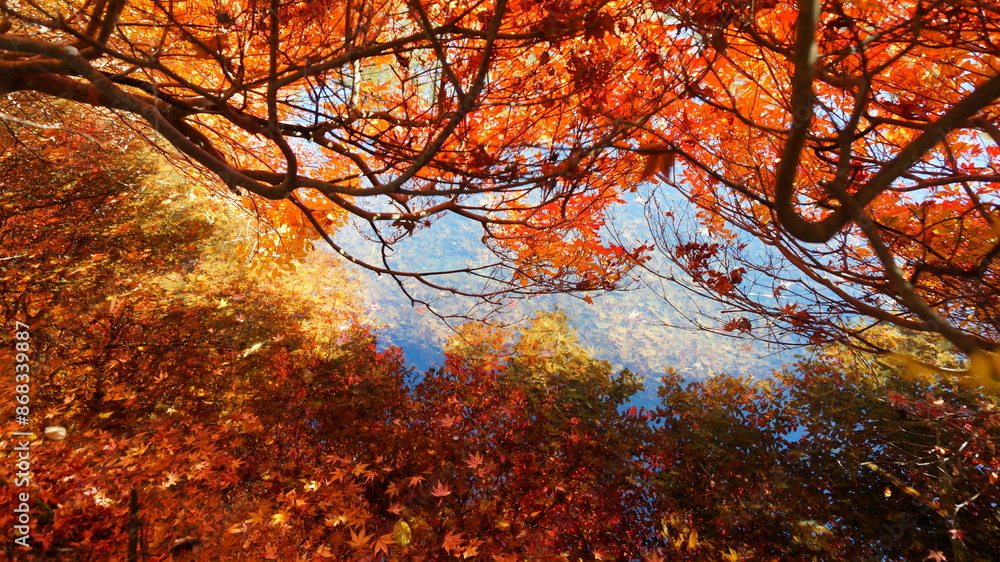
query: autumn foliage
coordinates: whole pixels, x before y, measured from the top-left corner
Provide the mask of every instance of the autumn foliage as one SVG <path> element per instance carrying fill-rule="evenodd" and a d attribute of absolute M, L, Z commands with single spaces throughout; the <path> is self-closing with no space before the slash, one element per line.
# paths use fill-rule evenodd
<path fill-rule="evenodd" d="M 988 2 L 802 2 L 699 2 L 692 6 L 657 3 L 682 32 L 700 40 L 702 57 L 686 73 L 684 95 L 648 125 L 662 146 L 683 163 L 675 180 L 660 175 L 698 207 L 697 218 L 713 234 L 705 239 L 671 213 L 668 199 L 654 198 L 653 225 L 664 253 L 693 275 L 693 285 L 716 295 L 729 314 L 706 327 L 782 339 L 789 333 L 815 343 L 839 339 L 870 350 L 879 350 L 860 325 L 844 318 L 859 315 L 912 330 L 938 332 L 967 354 L 995 349 L 998 339 L 996 319 L 998 229 L 996 200 L 1000 82 L 995 46 L 1000 38 L 995 4 Z M 707 267 L 680 250 L 693 244 L 713 253 Z M 742 271 L 746 284 L 718 282 L 735 271 Z M 656 60 L 670 60 L 661 47 Z"/>
<path fill-rule="evenodd" d="M 0 314 L 31 326 L 33 455 L 31 552 L 4 545 L 5 556 L 29 559 L 522 560 L 976 559 L 1000 551 L 998 405 L 987 384 L 1000 380 L 998 287 L 1000 147 L 1000 12 L 992 1 L 786 0 L 319 1 L 7 0 L 0 7 Z M 640 380 L 590 356 L 560 312 L 542 313 L 520 330 L 463 325 L 448 346 L 443 366 L 417 374 L 364 323 L 349 263 L 393 277 L 414 303 L 427 300 L 412 285 L 500 304 L 540 293 L 615 290 L 640 271 L 691 287 L 726 304 L 706 329 L 814 346 L 802 360 L 767 380 L 662 378 L 657 405 L 630 405 Z M 434 234 L 439 220 L 458 220 L 473 229 L 486 258 L 450 269 L 401 262 L 392 249 Z M 653 242 L 616 237 L 615 207 L 642 196 Z M 337 243 L 335 231 L 359 227 L 378 258 L 361 258 Z M 0 485 L 12 491 L 10 434 L 20 427 L 4 418 Z M 11 529 L 13 495 L 0 496 L 0 528 Z M 680 270 L 652 270 L 654 249 Z M 309 256 L 318 240 L 333 249 L 331 256 Z M 65 440 L 42 437 L 52 425 L 66 429 Z M 4 346 L 0 366 L 13 364 L 12 346 Z"/>
<path fill-rule="evenodd" d="M 949 382 L 899 378 L 897 372 L 835 347 L 768 382 L 719 377 L 696 385 L 669 374 L 661 381 L 660 404 L 651 409 L 627 405 L 640 386 L 637 377 L 595 360 L 579 345 L 563 313 L 544 313 L 518 333 L 469 323 L 450 341 L 444 366 L 418 375 L 407 368 L 398 349 L 382 349 L 335 290 L 323 297 L 343 304 L 315 317 L 315 291 L 304 274 L 257 274 L 233 265 L 228 245 L 234 224 L 198 199 L 168 201 L 177 185 L 156 175 L 150 160 L 135 156 L 102 161 L 103 148 L 81 146 L 61 165 L 39 160 L 29 151 L 6 152 L 4 161 L 35 170 L 31 181 L 5 176 L 8 200 L 26 212 L 6 215 L 0 230 L 8 260 L 2 313 L 29 320 L 38 385 L 33 396 L 32 551 L 6 549 L 16 559 L 99 560 L 141 558 L 159 560 L 286 559 L 337 560 L 554 559 L 729 560 L 831 557 L 919 557 L 935 551 L 956 559 L 997 548 L 997 400 Z M 939 343 L 887 331 L 880 336 L 908 346 L 907 353 L 953 366 L 960 358 Z M 2 483 L 13 491 L 8 434 L 24 428 L 5 421 Z M 10 529 L 13 494 L 0 496 L 0 525 Z M 67 141 L 57 134 L 32 146 L 42 154 Z M 42 438 L 46 426 L 65 427 L 65 439 Z"/>
<path fill-rule="evenodd" d="M 268 208 L 275 221 L 292 232 L 314 231 L 355 264 L 440 290 L 483 297 L 497 305 L 507 295 L 614 289 L 648 257 L 649 247 L 635 241 L 608 242 L 604 228 L 607 212 L 643 180 L 676 184 L 711 234 L 724 242 L 707 277 L 693 272 L 691 283 L 728 302 L 728 315 L 707 328 L 778 338 L 791 331 L 811 342 L 837 340 L 875 349 L 845 317 L 862 315 L 912 330 L 938 332 L 996 376 L 992 350 L 996 344 L 997 169 L 997 11 L 990 1 L 936 2 L 709 1 L 678 4 L 653 0 L 464 3 L 384 0 L 273 2 L 11 2 L 4 4 L 0 47 L 1 91 L 30 92 L 110 109 L 144 123 L 177 152 L 235 192 L 257 196 L 246 204 Z M 388 248 L 419 234 L 445 215 L 474 224 L 491 259 L 452 270 L 428 271 L 395 260 L 388 251 L 377 262 L 349 254 L 327 235 L 351 216 L 374 243 Z M 654 197 L 650 217 L 662 253 L 686 267 L 675 246 L 717 243 L 691 240 L 691 229 L 677 226 Z M 744 271 L 764 293 L 733 278 Z"/>
<path fill-rule="evenodd" d="M 33 92 L 106 108 L 146 123 L 164 142 L 235 192 L 282 203 L 275 219 L 282 224 L 314 230 L 349 260 L 380 273 L 488 298 L 503 290 L 524 294 L 553 291 L 610 289 L 642 258 L 642 251 L 601 240 L 601 214 L 616 202 L 629 166 L 599 158 L 629 127 L 621 121 L 651 111 L 649 103 L 630 94 L 641 76 L 588 55 L 594 45 L 608 45 L 607 58 L 632 50 L 616 38 L 618 22 L 636 7 L 565 3 L 503 2 L 474 4 L 380 1 L 372 2 L 181 2 L 13 3 L 3 5 L 5 33 L 0 36 L 1 91 Z M 366 261 L 350 255 L 326 235 L 348 216 L 358 220 L 374 243 L 388 247 L 423 230 L 446 214 L 477 225 L 492 260 L 455 271 L 420 271 L 412 265 Z M 574 110 L 596 102 L 594 111 Z"/>

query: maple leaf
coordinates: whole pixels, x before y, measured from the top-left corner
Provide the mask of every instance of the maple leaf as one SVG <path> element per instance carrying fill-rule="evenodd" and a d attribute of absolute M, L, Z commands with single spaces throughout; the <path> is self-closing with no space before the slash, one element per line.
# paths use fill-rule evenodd
<path fill-rule="evenodd" d="M 468 459 L 464 462 L 471 468 L 474 469 L 478 467 L 483 464 L 485 460 L 483 456 L 477 452 L 476 453 L 470 454 Z"/>
<path fill-rule="evenodd" d="M 478 555 L 478 546 L 482 545 L 485 541 L 474 539 L 470 539 L 468 546 L 465 547 L 462 552 L 462 559 L 470 558 Z"/>
<path fill-rule="evenodd" d="M 354 549 L 361 549 L 366 548 L 369 542 L 374 535 L 375 534 L 367 534 L 362 526 L 361 531 L 356 531 L 352 528 L 350 531 L 351 536 L 351 540 L 346 543 Z"/>
<path fill-rule="evenodd" d="M 380 552 L 388 556 L 388 547 L 394 544 L 393 533 L 388 533 L 382 535 L 377 538 L 373 546 L 373 550 L 376 555 Z"/>
<path fill-rule="evenodd" d="M 931 560 L 935 562 L 946 562 L 947 559 L 942 551 L 929 550 L 929 554 L 925 558 L 925 560 Z"/>
<path fill-rule="evenodd" d="M 331 470 L 329 475 L 334 482 L 338 482 L 344 479 L 349 473 L 342 468 L 338 467 Z"/>
<path fill-rule="evenodd" d="M 167 472 L 165 481 L 160 486 L 164 488 L 168 488 L 179 482 L 179 478 L 171 472 Z"/>
<path fill-rule="evenodd" d="M 453 492 L 446 486 L 445 486 L 439 479 L 433 487 L 431 494 L 435 497 L 444 497 L 449 495 Z"/>
<path fill-rule="evenodd" d="M 386 493 L 391 499 L 399 494 L 399 483 L 393 482 L 387 486 Z"/>
<path fill-rule="evenodd" d="M 666 145 L 654 143 L 647 143 L 640 146 L 638 152 L 646 157 L 644 167 L 640 175 L 640 181 L 644 181 L 652 178 L 659 173 L 665 179 L 671 179 L 673 167 L 676 159 L 676 152 Z"/>
<path fill-rule="evenodd" d="M 256 511 L 252 513 L 247 521 L 250 525 L 254 525 L 262 523 L 266 517 L 266 513 L 265 512 L 266 508 L 262 506 L 261 508 Z"/>
<path fill-rule="evenodd" d="M 446 532 L 443 543 L 444 550 L 450 554 L 454 552 L 457 553 L 461 551 L 464 545 L 463 533 L 456 533 L 451 530 Z"/>

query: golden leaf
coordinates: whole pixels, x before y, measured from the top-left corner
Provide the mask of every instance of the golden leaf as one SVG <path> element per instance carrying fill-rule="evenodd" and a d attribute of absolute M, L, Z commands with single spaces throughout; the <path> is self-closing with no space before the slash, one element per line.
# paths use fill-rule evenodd
<path fill-rule="evenodd" d="M 687 543 L 687 550 L 692 551 L 697 550 L 699 542 L 698 541 L 698 534 L 696 530 L 692 530 Z"/>
<path fill-rule="evenodd" d="M 392 540 L 397 544 L 403 547 L 407 546 L 411 543 L 412 535 L 409 525 L 405 521 L 401 519 L 394 525 L 392 535 Z"/>

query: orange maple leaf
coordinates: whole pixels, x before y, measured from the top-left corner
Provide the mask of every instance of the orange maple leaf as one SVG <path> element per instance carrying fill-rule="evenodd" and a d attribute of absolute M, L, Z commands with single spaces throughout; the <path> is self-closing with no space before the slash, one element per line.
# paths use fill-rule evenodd
<path fill-rule="evenodd" d="M 470 468 L 474 469 L 478 467 L 483 464 L 485 459 L 482 455 L 477 452 L 477 453 L 470 454 L 469 458 L 465 462 Z"/>
<path fill-rule="evenodd" d="M 375 534 L 367 534 L 363 527 L 360 532 L 357 532 L 353 529 L 351 529 L 351 540 L 347 544 L 353 548 L 358 549 L 365 548 L 374 535 Z"/>
<path fill-rule="evenodd" d="M 458 552 L 462 550 L 464 544 L 463 533 L 456 533 L 450 530 L 449 529 L 444 538 L 443 547 L 449 554 L 453 552 Z"/>
<path fill-rule="evenodd" d="M 439 480 L 438 480 L 432 489 L 432 495 L 436 497 L 444 497 L 449 495 L 453 492 L 446 486 Z"/>
<path fill-rule="evenodd" d="M 382 535 L 378 537 L 374 544 L 374 553 L 377 554 L 381 552 L 387 556 L 388 556 L 388 546 L 394 544 L 392 537 L 392 533 L 388 533 Z"/>
<path fill-rule="evenodd" d="M 386 492 L 389 497 L 394 497 L 399 494 L 399 483 L 393 482 L 387 486 Z"/>
<path fill-rule="evenodd" d="M 474 557 L 478 555 L 478 546 L 482 545 L 485 541 L 474 539 L 470 539 L 467 547 L 465 547 L 462 553 L 462 559 Z"/>

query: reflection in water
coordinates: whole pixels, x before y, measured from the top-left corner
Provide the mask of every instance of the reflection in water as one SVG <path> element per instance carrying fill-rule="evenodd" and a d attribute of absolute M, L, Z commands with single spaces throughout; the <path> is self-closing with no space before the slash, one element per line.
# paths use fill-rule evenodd
<path fill-rule="evenodd" d="M 654 292 L 637 278 L 631 289 L 592 296 L 592 303 L 567 294 L 541 296 L 509 301 L 489 320 L 506 324 L 518 324 L 538 311 L 559 308 L 566 312 L 577 330 L 581 344 L 596 357 L 641 374 L 647 381 L 647 398 L 655 394 L 655 382 L 666 369 L 672 368 L 687 379 L 699 379 L 721 372 L 733 375 L 767 376 L 780 362 L 780 354 L 757 342 L 733 339 L 691 328 L 685 317 L 717 309 L 718 304 L 699 297 L 670 284 L 657 283 Z M 403 348 L 409 363 L 421 371 L 442 361 L 441 346 L 455 332 L 423 305 L 412 306 L 393 278 L 361 270 L 370 320 L 380 331 L 382 342 Z M 481 233 L 465 221 L 443 218 L 427 229 L 400 243 L 392 257 L 393 263 L 411 270 L 426 271 L 464 266 L 486 260 L 486 251 L 479 246 Z M 412 293 L 431 300 L 435 310 L 445 315 L 481 312 L 476 302 L 446 293 L 432 293 L 414 283 L 405 285 Z M 618 234 L 627 243 L 640 243 L 644 225 L 641 203 L 622 205 L 621 214 L 614 219 Z M 352 227 L 346 227 L 337 235 L 337 242 L 356 255 L 375 263 L 379 261 L 375 246 Z M 653 256 L 652 266 L 665 271 L 669 266 L 661 257 Z"/>

